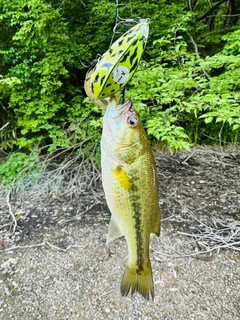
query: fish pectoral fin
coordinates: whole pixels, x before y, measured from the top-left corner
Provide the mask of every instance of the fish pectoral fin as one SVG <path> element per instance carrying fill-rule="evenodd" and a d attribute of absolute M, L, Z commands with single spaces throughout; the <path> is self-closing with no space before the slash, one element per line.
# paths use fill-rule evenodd
<path fill-rule="evenodd" d="M 113 216 L 112 215 L 110 222 L 108 230 L 107 240 L 106 243 L 108 244 L 112 241 L 122 236 L 123 236 L 123 235 L 117 224 L 117 223 Z"/>
<path fill-rule="evenodd" d="M 115 176 L 117 180 L 123 189 L 124 188 L 126 190 L 131 190 L 133 187 L 133 183 L 126 172 L 123 170 L 121 166 L 117 166 L 117 168 L 113 170 L 112 171 Z"/>

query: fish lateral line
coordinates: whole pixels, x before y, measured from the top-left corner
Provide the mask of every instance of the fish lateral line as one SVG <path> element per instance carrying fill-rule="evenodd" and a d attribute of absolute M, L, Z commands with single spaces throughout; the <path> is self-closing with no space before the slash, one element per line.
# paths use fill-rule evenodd
<path fill-rule="evenodd" d="M 142 233 L 143 221 L 142 223 L 141 214 L 142 216 L 141 209 L 142 211 L 141 205 L 140 198 L 137 193 L 138 192 L 138 188 L 135 184 L 132 193 L 131 191 L 130 197 L 130 201 L 133 209 L 133 213 L 132 218 L 134 221 L 135 228 L 136 234 L 135 232 L 136 240 L 136 252 L 137 250 L 136 273 L 140 276 L 143 270 L 144 272 L 144 241 Z"/>

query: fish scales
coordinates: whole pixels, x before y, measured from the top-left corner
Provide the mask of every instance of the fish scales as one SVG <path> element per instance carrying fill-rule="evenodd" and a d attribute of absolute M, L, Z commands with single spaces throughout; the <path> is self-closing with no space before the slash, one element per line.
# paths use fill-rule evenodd
<path fill-rule="evenodd" d="M 121 288 L 122 295 L 126 296 L 131 291 L 132 294 L 136 291 L 143 295 L 148 300 L 151 293 L 153 299 L 154 293 L 151 266 L 149 256 L 149 246 L 150 232 L 159 235 L 160 229 L 160 214 L 158 194 L 158 182 L 155 164 L 150 144 L 144 130 L 130 101 L 122 105 L 118 106 L 114 97 L 110 99 L 103 122 L 103 131 L 101 143 L 102 180 L 108 206 L 112 215 L 110 223 L 107 243 L 123 235 L 125 236 L 127 242 L 129 255 L 127 264 L 122 281 Z"/>

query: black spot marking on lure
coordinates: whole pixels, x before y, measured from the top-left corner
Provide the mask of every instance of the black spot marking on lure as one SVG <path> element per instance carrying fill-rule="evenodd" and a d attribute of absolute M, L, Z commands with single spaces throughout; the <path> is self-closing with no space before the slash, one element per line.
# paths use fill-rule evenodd
<path fill-rule="evenodd" d="M 131 29 L 125 33 L 125 37 L 127 35 L 129 35 L 133 32 L 136 32 L 132 29 Z"/>
<path fill-rule="evenodd" d="M 129 71 L 129 73 L 130 73 L 135 70 L 139 62 L 139 61 L 140 60 L 136 59 L 135 63 L 134 63 Z"/>
<path fill-rule="evenodd" d="M 132 47 L 136 45 L 138 43 L 139 39 L 136 39 L 136 41 L 135 39 L 131 45 Z"/>
<path fill-rule="evenodd" d="M 115 92 L 115 89 L 112 89 L 111 91 L 112 93 Z"/>
<path fill-rule="evenodd" d="M 91 83 L 91 90 L 93 93 L 93 83 Z"/>
<path fill-rule="evenodd" d="M 125 50 L 120 50 L 118 51 L 111 56 L 113 57 L 118 56 L 120 54 Z"/>
<path fill-rule="evenodd" d="M 93 70 L 93 72 L 96 68 L 97 63 L 101 60 L 95 59 L 91 65 L 90 66 L 88 70 L 88 73 Z"/>
<path fill-rule="evenodd" d="M 121 46 L 123 43 L 124 39 L 122 39 L 118 44 L 118 46 Z"/>
<path fill-rule="evenodd" d="M 140 40 L 143 46 L 144 47 L 145 47 L 147 40 L 148 39 L 144 36 L 142 36 L 142 38 Z"/>
<path fill-rule="evenodd" d="M 136 47 L 133 53 L 130 57 L 130 62 L 132 66 L 133 62 L 133 61 L 137 55 L 138 51 L 138 47 Z"/>
<path fill-rule="evenodd" d="M 107 87 L 111 86 L 111 83 L 109 83 L 105 86 Z"/>
<path fill-rule="evenodd" d="M 100 85 L 102 85 L 104 80 L 106 76 L 105 74 L 101 79 L 100 81 Z"/>
<path fill-rule="evenodd" d="M 123 55 L 122 59 L 118 62 L 120 63 L 118 64 L 126 62 L 129 56 L 130 52 L 128 52 L 124 55 Z"/>
<path fill-rule="evenodd" d="M 113 50 L 111 47 L 109 50 L 110 55 L 111 53 L 112 55 Z"/>
<path fill-rule="evenodd" d="M 130 40 L 134 38 L 134 35 L 133 35 L 129 37 L 128 37 L 126 41 L 127 42 L 125 43 L 130 42 Z"/>
<path fill-rule="evenodd" d="M 95 78 L 94 81 L 95 84 L 98 80 L 99 78 L 99 73 L 98 73 Z"/>

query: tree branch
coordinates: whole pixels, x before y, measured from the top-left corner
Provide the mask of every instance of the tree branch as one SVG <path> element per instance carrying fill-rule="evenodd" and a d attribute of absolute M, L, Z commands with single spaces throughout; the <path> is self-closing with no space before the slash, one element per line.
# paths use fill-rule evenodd
<path fill-rule="evenodd" d="M 2 131 L 5 127 L 9 125 L 9 122 L 8 122 L 0 128 L 0 131 Z"/>
<path fill-rule="evenodd" d="M 219 6 L 225 2 L 229 1 L 227 0 L 222 0 L 219 2 L 211 8 L 209 9 L 211 10 L 207 10 L 209 11 L 202 16 L 203 17 L 198 18 L 198 21 L 204 20 L 206 18 L 213 12 L 215 12 L 213 11 L 219 7 Z"/>

